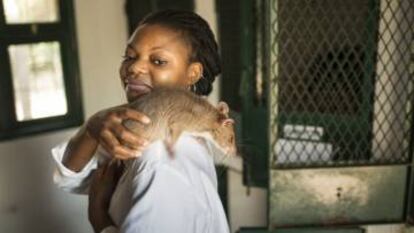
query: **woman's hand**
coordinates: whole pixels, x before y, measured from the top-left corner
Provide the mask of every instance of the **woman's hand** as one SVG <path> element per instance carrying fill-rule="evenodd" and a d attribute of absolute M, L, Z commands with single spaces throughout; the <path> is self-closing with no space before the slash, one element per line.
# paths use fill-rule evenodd
<path fill-rule="evenodd" d="M 133 133 L 123 126 L 122 122 L 127 119 L 134 120 L 146 124 L 150 123 L 150 118 L 139 112 L 129 108 L 125 105 L 101 111 L 92 116 L 87 122 L 86 127 L 88 134 L 98 142 L 111 155 L 118 159 L 124 160 L 137 157 L 141 154 L 148 142 L 147 140 Z"/>
<path fill-rule="evenodd" d="M 88 210 L 89 220 L 95 231 L 96 232 L 101 232 L 105 228 L 111 225 L 114 225 L 108 213 L 111 198 L 118 182 L 118 181 L 122 174 L 123 170 L 123 166 L 118 164 L 114 159 L 111 162 L 96 170 L 94 173 L 91 183 L 89 193 L 89 199 Z"/>

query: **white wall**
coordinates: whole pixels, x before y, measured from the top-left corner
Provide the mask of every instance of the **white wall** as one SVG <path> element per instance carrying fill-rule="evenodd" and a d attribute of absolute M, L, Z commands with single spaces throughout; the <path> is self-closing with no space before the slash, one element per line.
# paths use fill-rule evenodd
<path fill-rule="evenodd" d="M 76 15 L 79 51 L 81 71 L 84 108 L 87 116 L 89 116 L 97 111 L 109 106 L 113 106 L 124 102 L 124 96 L 119 77 L 118 70 L 121 59 L 124 54 L 127 37 L 127 27 L 126 16 L 124 12 L 124 1 L 117 1 L 107 0 L 99 1 L 99 6 L 97 6 L 97 2 L 92 0 L 76 0 Z"/>
<path fill-rule="evenodd" d="M 86 209 L 87 203 L 85 197 L 65 193 L 59 190 L 53 185 L 51 177 L 53 169 L 50 153 L 50 148 L 71 135 L 75 129 L 70 129 L 13 140 L 0 143 L 0 233 L 47 233 L 51 232 L 68 233 L 83 233 L 92 232 L 87 219 Z M 123 8 L 123 1 L 103 0 L 98 2 L 90 0 L 75 0 L 75 11 L 80 59 L 83 98 L 85 111 L 88 116 L 100 109 L 121 103 L 123 96 L 118 77 L 118 64 L 123 54 L 127 34 L 125 14 Z"/>

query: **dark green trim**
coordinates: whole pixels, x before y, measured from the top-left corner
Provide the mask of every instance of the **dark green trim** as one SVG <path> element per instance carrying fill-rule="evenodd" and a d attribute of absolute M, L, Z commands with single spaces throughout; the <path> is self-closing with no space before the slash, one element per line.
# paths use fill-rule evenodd
<path fill-rule="evenodd" d="M 0 13 L 1 11 L 0 18 L 0 31 L 3 31 L 5 26 L 5 14 L 2 12 L 4 12 L 4 8 L 2 2 L 0 4 Z"/>
<path fill-rule="evenodd" d="M 264 33 L 267 30 L 257 30 L 260 26 L 261 21 L 265 21 L 268 16 L 262 14 L 264 5 L 248 0 L 241 0 L 240 11 L 241 12 L 240 23 L 241 28 L 240 33 L 241 42 L 240 46 L 241 72 L 240 94 L 242 103 L 242 138 L 244 149 L 242 152 L 244 157 L 244 170 L 243 179 L 245 185 L 266 188 L 268 187 L 269 164 L 268 165 L 269 147 L 269 120 L 267 104 L 262 102 L 266 100 L 268 89 L 264 86 L 264 94 L 265 98 L 258 100 L 255 93 L 256 77 L 256 56 L 262 56 L 264 67 L 259 67 L 260 69 L 265 68 L 269 61 L 267 61 L 267 54 L 263 54 L 268 45 L 262 44 L 262 51 L 257 51 L 257 33 Z M 263 81 L 267 78 L 268 70 L 264 69 L 262 72 Z M 262 17 L 258 22 L 258 17 Z M 263 34 L 262 37 L 267 36 Z"/>
<path fill-rule="evenodd" d="M 1 110 L 0 115 L 0 131 L 8 130 L 14 117 L 14 110 L 12 86 L 11 79 L 8 77 L 11 77 L 11 72 L 7 52 L 7 47 L 4 43 L 0 43 L 0 101 Z M 11 113 L 13 114 L 6 114 Z"/>
<path fill-rule="evenodd" d="M 53 34 L 60 31 L 64 31 L 62 28 L 65 26 L 60 23 L 51 24 L 45 24 L 41 23 L 43 24 L 24 24 L 8 25 L 4 25 L 2 29 L 2 34 L 0 34 L 0 39 L 7 38 L 13 39 L 21 37 L 26 38 L 36 37 L 36 35 L 40 35 L 40 36 L 44 35 Z M 32 32 L 32 27 L 36 28 L 36 32 L 34 35 Z"/>
<path fill-rule="evenodd" d="M 222 72 L 220 78 L 221 85 L 220 86 L 220 98 L 227 103 L 231 109 L 238 112 L 242 112 L 242 99 L 240 91 L 240 87 L 242 79 L 242 62 L 240 58 L 243 47 L 242 48 L 241 33 L 243 20 L 241 14 L 241 7 L 242 1 L 236 0 L 215 0 L 216 5 L 218 32 L 218 40 L 220 45 L 222 62 Z"/>

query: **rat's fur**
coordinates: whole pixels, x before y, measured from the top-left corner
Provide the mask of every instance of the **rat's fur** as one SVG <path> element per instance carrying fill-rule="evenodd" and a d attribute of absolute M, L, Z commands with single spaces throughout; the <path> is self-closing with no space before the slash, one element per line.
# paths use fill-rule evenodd
<path fill-rule="evenodd" d="M 147 139 L 151 142 L 158 139 L 161 139 L 167 142 L 169 146 L 173 145 L 183 131 L 199 135 L 205 135 L 210 136 L 218 147 L 226 154 L 236 154 L 236 149 L 234 131 L 233 125 L 234 121 L 228 117 L 228 108 L 226 104 L 221 102 L 219 107 L 213 107 L 207 100 L 188 91 L 180 89 L 158 88 L 130 103 L 130 107 L 146 115 L 151 119 L 151 123 L 146 125 L 130 120 L 125 121 L 124 124 L 127 128 Z"/>

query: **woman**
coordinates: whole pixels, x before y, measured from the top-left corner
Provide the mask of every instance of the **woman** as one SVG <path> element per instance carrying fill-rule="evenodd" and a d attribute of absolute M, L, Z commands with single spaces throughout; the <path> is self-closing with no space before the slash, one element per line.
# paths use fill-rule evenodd
<path fill-rule="evenodd" d="M 96 232 L 106 231 L 137 232 L 228 232 L 228 228 L 222 207 L 217 194 L 217 184 L 214 167 L 210 156 L 204 156 L 212 153 L 208 142 L 201 144 L 193 137 L 185 135 L 178 140 L 175 149 L 179 156 L 172 161 L 165 157 L 167 152 L 160 141 L 149 145 L 145 139 L 127 130 L 122 124 L 122 120 L 131 119 L 147 124 L 151 119 L 123 105 L 98 112 L 86 121 L 75 136 L 68 142 L 53 149 L 53 155 L 57 163 L 57 171 L 55 175 L 55 182 L 66 191 L 85 193 L 90 186 L 91 176 L 99 161 L 108 161 L 111 157 L 130 161 L 126 170 L 121 172 L 115 165 L 107 165 L 97 171 L 91 186 L 90 205 L 90 220 Z M 149 92 L 154 88 L 164 86 L 183 88 L 201 95 L 208 95 L 212 89 L 212 83 L 221 70 L 217 45 L 210 27 L 202 18 L 191 12 L 169 10 L 151 14 L 140 23 L 128 42 L 120 70 L 121 82 L 125 90 L 128 103 Z M 98 151 L 98 144 L 105 150 Z M 120 181 L 116 187 L 117 178 L 121 176 Z"/>

